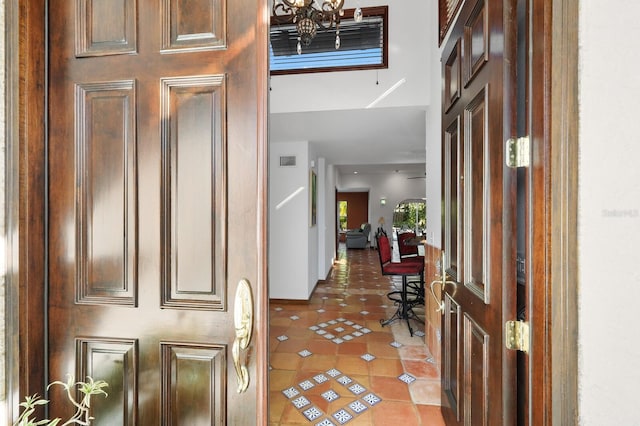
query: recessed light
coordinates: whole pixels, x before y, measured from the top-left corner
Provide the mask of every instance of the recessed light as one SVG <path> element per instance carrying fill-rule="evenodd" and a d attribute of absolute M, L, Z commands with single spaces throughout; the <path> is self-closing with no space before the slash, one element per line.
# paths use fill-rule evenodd
<path fill-rule="evenodd" d="M 352 173 L 357 174 L 358 174 L 358 171 L 355 171 Z"/>

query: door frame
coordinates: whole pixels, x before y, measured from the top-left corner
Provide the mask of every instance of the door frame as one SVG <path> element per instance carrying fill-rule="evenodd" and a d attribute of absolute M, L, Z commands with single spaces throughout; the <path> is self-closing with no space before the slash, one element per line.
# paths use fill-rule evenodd
<path fill-rule="evenodd" d="M 535 273 L 545 288 L 533 302 L 544 327 L 534 328 L 531 347 L 537 347 L 532 364 L 534 369 L 533 376 L 542 378 L 531 383 L 531 411 L 543 417 L 540 424 L 573 424 L 578 415 L 577 320 L 578 285 L 577 238 L 578 140 L 578 31 L 574 24 L 579 18 L 578 0 L 535 1 L 532 23 L 535 31 L 542 31 L 543 41 L 533 47 L 533 67 L 544 72 L 534 73 L 534 84 L 543 84 L 544 90 L 531 117 L 538 120 L 532 138 L 543 137 L 546 142 L 535 155 L 543 155 L 543 167 L 537 171 L 545 181 L 544 205 L 544 246 L 547 269 Z M 44 195 L 46 152 L 41 148 L 45 140 L 46 51 L 45 16 L 46 0 L 7 0 L 5 4 L 6 64 L 6 157 L 5 161 L 6 285 L 6 367 L 7 423 L 11 422 L 23 395 L 43 392 L 46 374 L 44 360 L 46 273 L 42 260 L 46 255 L 44 238 L 46 230 Z M 267 105 L 265 98 L 261 128 L 264 139 L 258 143 L 263 149 L 258 158 L 266 158 Z M 256 318 L 256 337 L 265 341 L 268 332 L 265 318 Z M 258 410 L 267 411 L 267 387 L 265 382 L 257 390 L 259 397 Z M 256 1 L 263 10 L 261 22 L 256 23 L 260 32 L 268 30 L 266 1 Z M 266 247 L 266 207 L 262 205 L 260 230 L 262 247 Z M 266 293 L 266 261 L 261 258 L 261 290 Z M 262 190 L 266 194 L 267 168 L 265 164 L 259 173 Z M 266 359 L 266 344 L 260 344 L 256 356 Z M 262 307 L 266 316 L 266 297 L 261 293 Z M 268 59 L 264 48 L 264 61 Z"/>
<path fill-rule="evenodd" d="M 531 324 L 529 364 L 525 391 L 528 415 L 525 424 L 575 424 L 578 420 L 578 264 L 577 257 L 578 177 L 578 36 L 579 0 L 528 0 L 530 4 L 529 55 L 531 73 L 528 84 L 530 110 L 528 120 L 531 144 L 531 166 L 526 170 L 534 189 L 528 196 L 532 211 L 527 225 L 530 236 L 527 246 L 542 260 L 533 265 L 530 258 L 527 266 L 528 318 Z"/>
<path fill-rule="evenodd" d="M 6 424 L 12 424 L 19 412 L 19 404 L 26 395 L 44 395 L 48 377 L 46 360 L 47 298 L 47 260 L 46 177 L 47 145 L 46 125 L 47 115 L 47 41 L 46 26 L 47 0 L 6 0 L 5 5 L 6 63 L 6 148 L 5 169 L 6 297 Z M 268 420 L 268 347 L 267 225 L 268 129 L 268 82 L 266 74 L 264 79 L 257 78 L 257 93 L 264 94 L 257 104 L 257 181 L 259 197 L 257 209 L 257 282 L 254 296 L 256 311 L 254 326 L 253 361 L 257 363 L 256 376 L 264 379 L 256 383 L 257 405 L 256 424 L 266 425 Z M 267 1 L 255 0 L 257 15 L 255 37 L 259 40 L 268 40 L 269 12 Z M 257 48 L 258 69 L 268 69 L 268 50 L 266 45 Z"/>
<path fill-rule="evenodd" d="M 547 264 L 544 301 L 533 301 L 536 309 L 544 322 L 551 325 L 544 333 L 539 329 L 533 332 L 532 344 L 537 344 L 545 350 L 533 364 L 544 360 L 544 382 L 532 387 L 534 394 L 533 400 L 545 404 L 532 407 L 532 412 L 542 416 L 540 408 L 551 408 L 546 415 L 534 424 L 574 424 L 579 420 L 578 381 L 578 299 L 579 267 L 577 258 L 578 248 L 578 159 L 579 148 L 578 47 L 579 0 L 545 0 L 535 7 L 533 32 L 542 26 L 545 39 L 544 46 L 534 47 L 534 51 L 542 49 L 534 57 L 534 66 L 543 60 L 550 74 L 537 73 L 533 78 L 545 85 L 545 106 L 539 104 L 542 116 L 533 113 L 532 117 L 538 121 L 535 137 L 545 135 L 545 140 L 551 139 L 550 145 L 545 144 L 547 163 L 551 175 L 548 181 L 549 193 L 545 203 L 550 219 L 546 228 Z M 544 129 L 543 122 L 550 123 L 548 129 Z M 551 77 L 543 78 L 545 74 Z"/>

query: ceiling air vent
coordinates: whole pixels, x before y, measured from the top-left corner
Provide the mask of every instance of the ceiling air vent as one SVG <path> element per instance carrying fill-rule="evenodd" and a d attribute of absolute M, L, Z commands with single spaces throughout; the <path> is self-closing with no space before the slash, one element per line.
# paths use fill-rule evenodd
<path fill-rule="evenodd" d="M 283 167 L 292 167 L 296 166 L 296 156 L 280 156 L 280 166 Z"/>

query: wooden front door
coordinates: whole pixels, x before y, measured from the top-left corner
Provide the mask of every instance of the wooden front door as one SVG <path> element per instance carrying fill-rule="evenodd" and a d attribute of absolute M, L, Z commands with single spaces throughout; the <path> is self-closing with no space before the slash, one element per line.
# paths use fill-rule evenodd
<path fill-rule="evenodd" d="M 443 71 L 443 187 L 444 225 L 443 229 L 444 269 L 449 278 L 443 292 L 444 310 L 442 320 L 442 394 L 443 414 L 448 424 L 483 425 L 515 424 L 515 353 L 507 350 L 504 343 L 504 322 L 516 318 L 515 193 L 515 172 L 505 166 L 505 141 L 515 135 L 512 109 L 515 86 L 515 10 L 509 6 L 510 2 L 475 0 L 465 2 L 443 51 L 442 61 Z"/>
<path fill-rule="evenodd" d="M 92 406 L 97 425 L 170 425 L 257 424 L 267 417 L 263 400 L 266 376 L 266 295 L 264 277 L 265 247 L 265 168 L 266 32 L 260 2 L 245 0 L 152 1 L 148 0 L 92 1 L 49 0 L 48 179 L 48 380 L 65 380 L 68 373 L 82 380 L 86 376 L 108 381 L 108 398 L 95 397 Z M 51 416 L 69 415 L 61 390 L 51 389 Z M 241 281 L 250 284 L 241 304 L 236 300 Z M 249 319 L 251 294 L 253 298 L 253 320 Z"/>

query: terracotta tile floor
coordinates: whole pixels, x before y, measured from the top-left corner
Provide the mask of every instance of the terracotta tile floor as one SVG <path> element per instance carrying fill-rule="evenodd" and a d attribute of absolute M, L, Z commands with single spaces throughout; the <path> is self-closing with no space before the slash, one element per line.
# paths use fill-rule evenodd
<path fill-rule="evenodd" d="M 338 259 L 327 281 L 318 285 L 309 302 L 293 303 L 270 303 L 270 425 L 426 425 L 435 426 L 444 424 L 440 412 L 440 379 L 428 348 L 424 344 L 424 324 L 412 320 L 415 335 L 411 338 L 405 321 L 381 328 L 379 320 L 393 315 L 395 307 L 386 297 L 387 292 L 401 285 L 400 278 L 381 276 L 377 250 L 347 250 L 341 243 Z"/>

